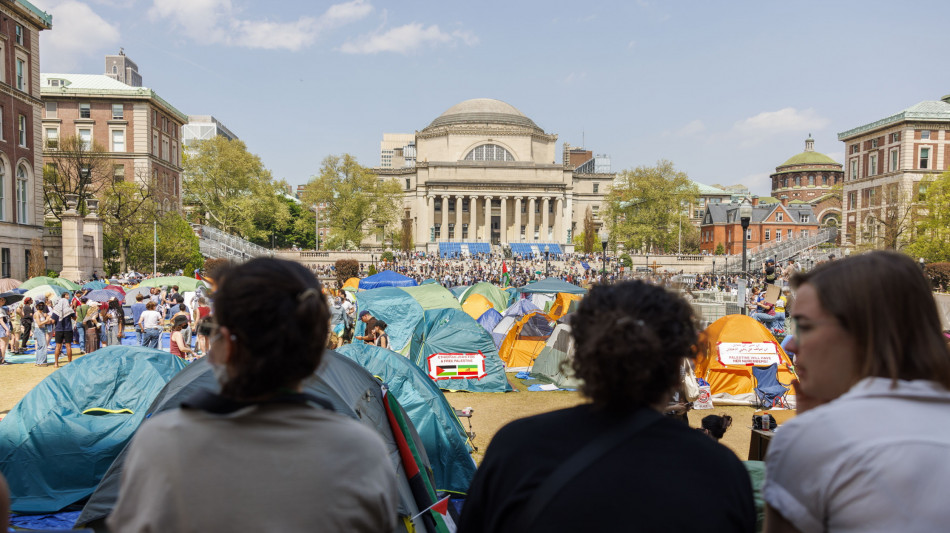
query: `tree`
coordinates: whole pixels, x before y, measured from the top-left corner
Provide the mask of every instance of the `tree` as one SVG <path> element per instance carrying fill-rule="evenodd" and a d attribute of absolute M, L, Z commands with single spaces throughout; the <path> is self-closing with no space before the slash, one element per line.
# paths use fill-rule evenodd
<path fill-rule="evenodd" d="M 215 136 L 211 139 L 196 141 L 188 147 L 183 156 L 184 204 L 196 207 L 197 214 L 206 223 L 223 231 L 248 239 L 258 239 L 270 237 L 264 227 L 284 227 L 291 221 L 287 205 L 280 200 L 283 184 L 274 180 L 259 158 L 247 151 L 246 146 L 242 141 Z"/>
<path fill-rule="evenodd" d="M 723 255 L 725 254 L 725 250 L 724 246 L 722 242 L 721 242 L 717 244 L 714 254 L 717 255 Z"/>
<path fill-rule="evenodd" d="M 340 259 L 335 262 L 335 269 L 338 287 L 338 288 L 342 288 L 344 284 L 348 279 L 359 276 L 360 267 L 359 262 L 353 259 Z"/>
<path fill-rule="evenodd" d="M 687 206 L 699 196 L 698 190 L 685 173 L 675 169 L 672 161 L 661 160 L 653 167 L 641 166 L 621 173 L 605 198 L 606 207 L 603 217 L 610 231 L 610 241 L 623 243 L 627 250 L 645 250 L 651 252 L 672 252 L 677 250 L 681 230 L 685 241 L 693 228 L 684 212 Z"/>
<path fill-rule="evenodd" d="M 44 250 L 42 239 L 38 238 L 31 239 L 30 258 L 27 274 L 28 279 L 40 276 L 48 276 L 49 274 L 46 267 L 46 260 L 43 254 Z"/>
<path fill-rule="evenodd" d="M 928 262 L 943 262 L 950 261 L 950 170 L 942 174 L 932 181 L 923 181 L 919 184 L 917 196 L 918 204 L 914 210 L 913 231 L 916 239 L 903 250 L 914 257 L 922 257 Z"/>
<path fill-rule="evenodd" d="M 113 164 L 104 147 L 96 142 L 88 143 L 76 136 L 66 136 L 53 143 L 49 143 L 44 150 L 45 165 L 43 170 L 44 190 L 44 201 L 47 212 L 59 219 L 65 203 L 65 195 L 72 194 L 78 197 L 78 209 L 81 215 L 86 215 L 86 200 L 98 196 L 101 190 L 112 181 L 114 170 Z"/>
<path fill-rule="evenodd" d="M 130 240 L 128 263 L 131 268 L 140 271 L 151 271 L 153 264 L 153 253 L 157 253 L 157 268 L 159 272 L 173 272 L 180 269 L 188 273 L 204 265 L 204 260 L 200 253 L 199 240 L 186 219 L 179 213 L 172 211 L 162 215 L 157 222 L 157 246 L 153 247 L 153 227 L 144 226 L 139 229 Z"/>
<path fill-rule="evenodd" d="M 413 227 L 413 220 L 408 215 L 402 219 L 401 229 L 398 235 L 398 239 L 400 244 L 400 250 L 407 252 L 411 251 L 414 247 L 414 243 L 412 231 Z"/>
<path fill-rule="evenodd" d="M 400 209 L 402 196 L 400 186 L 395 180 L 381 180 L 367 168 L 360 165 L 352 155 L 345 154 L 341 156 L 329 156 L 324 159 L 319 174 L 308 183 L 302 194 L 302 200 L 305 205 L 320 204 L 328 217 L 331 235 L 326 247 L 357 247 L 370 232 L 380 228 L 384 229 L 395 222 Z"/>
<path fill-rule="evenodd" d="M 111 180 L 101 191 L 102 200 L 99 213 L 102 218 L 106 249 L 117 251 L 117 271 L 124 272 L 128 267 L 128 258 L 133 238 L 144 231 L 150 233 L 157 216 L 152 184 L 138 180 L 130 182 L 123 180 Z"/>
<path fill-rule="evenodd" d="M 583 220 L 583 249 L 585 254 L 589 254 L 592 253 L 596 242 L 596 234 L 592 209 L 589 205 L 585 212 L 585 216 Z"/>

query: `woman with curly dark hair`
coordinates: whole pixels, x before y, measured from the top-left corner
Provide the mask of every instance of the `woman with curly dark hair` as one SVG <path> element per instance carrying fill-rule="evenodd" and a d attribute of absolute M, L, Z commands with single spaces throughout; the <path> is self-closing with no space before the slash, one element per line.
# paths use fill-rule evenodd
<path fill-rule="evenodd" d="M 332 411 L 329 402 L 302 392 L 304 380 L 312 379 L 322 359 L 329 323 L 327 304 L 311 271 L 297 263 L 269 258 L 259 258 L 221 271 L 217 279 L 209 356 L 192 365 L 210 364 L 221 387 L 219 395 L 204 391 L 189 399 L 181 408 L 160 413 L 143 422 L 130 445 L 123 472 L 119 500 L 107 523 L 111 531 L 268 531 L 387 532 L 395 530 L 397 515 L 396 475 L 380 437 L 367 426 Z"/>
<path fill-rule="evenodd" d="M 638 281 L 607 286 L 595 286 L 580 305 L 571 324 L 577 348 L 572 365 L 576 376 L 584 381 L 581 390 L 591 403 L 511 422 L 496 434 L 474 479 L 461 517 L 460 532 L 583 531 L 616 531 L 634 528 L 644 531 L 691 531 L 699 525 L 711 531 L 754 531 L 755 513 L 749 478 L 739 459 L 729 450 L 679 421 L 663 417 L 673 390 L 680 384 L 680 369 L 684 358 L 692 358 L 698 335 L 690 305 L 664 288 Z M 713 479 L 717 489 L 704 494 L 704 506 L 683 505 L 690 489 L 708 484 Z"/>

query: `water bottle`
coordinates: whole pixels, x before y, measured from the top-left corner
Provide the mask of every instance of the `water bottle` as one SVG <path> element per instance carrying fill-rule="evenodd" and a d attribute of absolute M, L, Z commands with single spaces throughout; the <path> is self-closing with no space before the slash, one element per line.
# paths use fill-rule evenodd
<path fill-rule="evenodd" d="M 768 412 L 764 412 L 761 418 L 762 427 L 760 428 L 764 431 L 770 431 L 771 418 Z"/>

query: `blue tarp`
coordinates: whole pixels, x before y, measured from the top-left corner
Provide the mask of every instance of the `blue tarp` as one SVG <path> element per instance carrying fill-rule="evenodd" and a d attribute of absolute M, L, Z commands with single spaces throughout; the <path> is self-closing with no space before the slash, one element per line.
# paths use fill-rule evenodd
<path fill-rule="evenodd" d="M 487 309 L 476 321 L 485 328 L 490 333 L 502 319 L 501 313 L 494 309 Z"/>
<path fill-rule="evenodd" d="M 486 375 L 480 379 L 473 378 L 436 380 L 437 387 L 446 390 L 463 390 L 475 392 L 504 392 L 513 390 L 506 377 L 504 366 L 498 355 L 497 349 L 489 333 L 469 315 L 463 311 L 455 309 L 438 309 L 424 312 L 424 318 L 417 326 L 410 342 L 409 359 L 426 372 L 429 356 L 439 353 L 470 353 L 481 352 L 484 357 Z"/>
<path fill-rule="evenodd" d="M 29 392 L 0 423 L 0 469 L 10 485 L 13 512 L 54 513 L 90 495 L 110 465 L 138 427 L 154 397 L 187 363 L 167 352 L 142 347 L 110 346 L 80 358 L 47 377 Z M 113 410 L 129 409 L 133 414 L 81 414 L 91 408 L 101 408 Z"/>
<path fill-rule="evenodd" d="M 414 286 L 418 285 L 416 281 L 408 277 L 389 270 L 385 270 L 372 276 L 359 280 L 358 289 L 373 289 L 383 287 L 399 287 Z"/>
<path fill-rule="evenodd" d="M 407 413 L 418 433 L 432 466 L 437 490 L 466 493 L 474 475 L 476 466 L 470 455 L 472 449 L 464 429 L 456 416 L 453 408 L 436 385 L 424 371 L 396 352 L 366 344 L 349 344 L 338 348 L 338 353 L 355 361 L 386 384 Z"/>

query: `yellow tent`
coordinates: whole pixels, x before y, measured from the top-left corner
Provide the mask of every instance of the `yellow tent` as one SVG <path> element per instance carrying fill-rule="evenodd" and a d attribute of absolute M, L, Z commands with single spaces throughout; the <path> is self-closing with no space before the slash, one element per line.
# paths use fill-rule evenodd
<path fill-rule="evenodd" d="M 584 296 L 580 294 L 558 293 L 557 294 L 548 314 L 552 320 L 557 320 L 561 318 L 570 311 L 572 302 L 579 302 Z"/>
<path fill-rule="evenodd" d="M 505 364 L 507 372 L 519 371 L 533 366 L 535 360 L 543 349 L 553 330 L 551 319 L 541 311 L 535 311 L 525 315 L 513 325 L 505 336 L 499 348 L 499 356 Z"/>
<path fill-rule="evenodd" d="M 729 405 L 756 405 L 752 367 L 777 364 L 777 380 L 788 386 L 795 377 L 791 360 L 768 330 L 760 323 L 751 317 L 743 315 L 727 315 L 708 326 L 701 336 L 696 363 L 696 376 L 709 382 L 711 394 L 714 404 Z M 789 405 L 794 407 L 794 389 L 788 392 Z"/>
<path fill-rule="evenodd" d="M 461 307 L 469 316 L 476 320 L 486 311 L 493 308 L 492 303 L 484 296 L 480 294 L 471 294 L 464 302 Z"/>
<path fill-rule="evenodd" d="M 348 290 L 354 292 L 358 291 L 359 282 L 359 278 L 353 277 L 345 281 L 343 285 L 342 290 Z"/>

